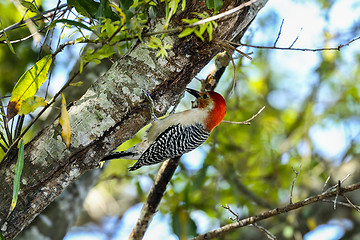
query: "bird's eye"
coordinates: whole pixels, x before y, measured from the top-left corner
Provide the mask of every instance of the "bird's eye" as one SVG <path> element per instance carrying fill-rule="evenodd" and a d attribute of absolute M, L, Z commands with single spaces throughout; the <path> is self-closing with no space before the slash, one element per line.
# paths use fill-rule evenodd
<path fill-rule="evenodd" d="M 208 98 L 208 94 L 204 94 L 203 97 L 203 99 L 207 99 Z"/>

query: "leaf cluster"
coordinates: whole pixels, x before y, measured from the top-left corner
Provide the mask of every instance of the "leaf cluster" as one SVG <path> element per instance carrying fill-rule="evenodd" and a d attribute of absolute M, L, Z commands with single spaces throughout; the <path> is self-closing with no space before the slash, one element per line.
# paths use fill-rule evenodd
<path fill-rule="evenodd" d="M 193 33 L 199 38 L 203 41 L 205 41 L 204 36 L 205 30 L 208 34 L 209 41 L 212 41 L 213 31 L 217 26 L 217 24 L 215 21 L 211 21 L 204 24 L 198 26 L 190 27 L 185 28 L 177 37 L 181 38 L 185 37 Z M 190 26 L 193 25 L 199 21 L 203 19 L 205 19 L 209 17 L 209 15 L 205 12 L 201 13 L 197 13 L 193 12 L 192 14 L 193 14 L 199 17 L 200 18 L 184 19 L 182 21 Z"/>

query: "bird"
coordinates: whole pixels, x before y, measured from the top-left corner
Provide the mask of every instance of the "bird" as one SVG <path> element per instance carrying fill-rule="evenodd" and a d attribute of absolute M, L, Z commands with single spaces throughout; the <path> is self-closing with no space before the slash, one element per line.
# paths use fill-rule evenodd
<path fill-rule="evenodd" d="M 122 158 L 125 159 L 138 160 L 135 164 L 129 168 L 130 172 L 138 169 L 143 166 L 151 165 L 162 162 L 168 159 L 178 157 L 198 147 L 207 140 L 212 130 L 223 120 L 226 113 L 226 104 L 224 98 L 218 93 L 214 91 L 204 91 L 200 92 L 186 87 L 186 91 L 196 98 L 192 108 L 184 111 L 175 113 L 161 119 L 154 118 L 142 141 L 134 146 L 124 151 L 118 152 L 114 152 L 104 157 L 102 161 Z"/>

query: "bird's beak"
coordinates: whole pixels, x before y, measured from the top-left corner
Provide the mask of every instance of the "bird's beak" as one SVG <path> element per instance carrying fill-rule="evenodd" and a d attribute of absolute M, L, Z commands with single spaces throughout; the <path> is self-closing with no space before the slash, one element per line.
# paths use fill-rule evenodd
<path fill-rule="evenodd" d="M 199 98 L 201 97 L 200 94 L 201 93 L 196 90 L 188 88 L 186 88 L 187 93 L 188 92 L 198 99 Z"/>

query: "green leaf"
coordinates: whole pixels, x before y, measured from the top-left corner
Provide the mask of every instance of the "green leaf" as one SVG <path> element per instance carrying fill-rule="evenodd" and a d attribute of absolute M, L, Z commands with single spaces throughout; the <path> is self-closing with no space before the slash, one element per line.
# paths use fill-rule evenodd
<path fill-rule="evenodd" d="M 71 26 L 74 26 L 88 30 L 92 32 L 93 32 L 95 31 L 86 25 L 80 22 L 72 20 L 64 19 L 60 19 L 53 21 L 49 26 L 49 28 L 53 28 L 58 23 L 64 23 Z"/>
<path fill-rule="evenodd" d="M 19 147 L 18 156 L 17 162 L 15 166 L 15 172 L 13 188 L 13 193 L 11 205 L 10 210 L 11 213 L 13 211 L 17 203 L 18 193 L 19 192 L 21 175 L 23 167 L 24 161 L 24 143 L 22 138 L 19 143 Z"/>
<path fill-rule="evenodd" d="M 95 15 L 95 16 L 97 19 L 104 18 L 111 18 L 113 14 L 112 10 L 109 4 L 109 1 L 107 0 L 100 0 L 100 4 L 98 9 Z"/>
<path fill-rule="evenodd" d="M 133 3 L 133 1 L 131 0 L 119 0 L 119 7 L 124 11 L 128 10 L 131 6 Z"/>
<path fill-rule="evenodd" d="M 168 57 L 167 51 L 163 48 L 161 48 L 156 55 L 156 57 L 159 57 L 160 55 L 161 58 Z"/>
<path fill-rule="evenodd" d="M 99 8 L 100 5 L 101 4 L 92 0 L 67 0 L 68 5 L 75 7 L 76 11 L 84 16 L 92 18 L 96 18 L 95 16 Z"/>
<path fill-rule="evenodd" d="M 75 87 L 79 86 L 83 86 L 83 82 L 81 81 L 77 81 L 79 82 L 71 83 L 70 82 L 70 86 L 77 86 Z"/>
<path fill-rule="evenodd" d="M 195 18 L 191 18 L 193 19 L 182 19 L 183 22 L 189 24 L 189 25 L 195 23 L 199 21 L 199 19 Z"/>
<path fill-rule="evenodd" d="M 30 97 L 24 100 L 20 107 L 19 113 L 17 114 L 21 115 L 25 115 L 29 113 L 34 111 L 35 110 L 39 107 L 45 106 L 47 103 L 45 99 L 37 96 L 32 96 L 34 97 Z"/>
<path fill-rule="evenodd" d="M 221 0 L 206 0 L 206 5 L 208 9 L 214 9 L 215 12 L 219 11 L 221 8 L 223 4 L 223 1 Z"/>
<path fill-rule="evenodd" d="M 20 4 L 27 9 L 32 12 L 39 14 L 41 14 L 37 8 L 33 3 L 23 0 L 20 0 Z"/>
<path fill-rule="evenodd" d="M 24 100 L 34 96 L 42 84 L 46 81 L 47 77 L 48 71 L 52 62 L 52 55 L 47 55 L 40 60 L 31 68 L 24 73 L 18 81 L 15 86 L 12 92 L 7 111 L 7 118 L 10 119 L 14 117 L 20 110 Z"/>
<path fill-rule="evenodd" d="M 186 0 L 183 0 L 182 3 L 181 7 L 182 5 L 182 11 L 184 11 L 186 6 Z"/>
<path fill-rule="evenodd" d="M 2 234 L 0 230 L 0 240 L 5 240 L 4 236 Z"/>
<path fill-rule="evenodd" d="M 178 36 L 178 38 L 181 38 L 189 35 L 195 31 L 195 28 L 185 28 Z"/>
<path fill-rule="evenodd" d="M 112 22 L 111 19 L 107 18 L 102 21 L 101 30 L 102 32 L 106 31 L 107 38 L 111 36 L 118 30 L 120 22 L 118 21 Z"/>
<path fill-rule="evenodd" d="M 203 41 L 205 40 L 201 33 L 201 31 L 200 33 L 197 29 L 196 31 L 195 29 L 194 34 L 198 37 Z"/>
<path fill-rule="evenodd" d="M 146 45 L 149 47 L 153 49 L 156 49 L 161 47 L 162 45 L 161 39 L 158 38 L 153 36 L 150 36 L 150 40 L 148 44 Z"/>
<path fill-rule="evenodd" d="M 2 24 L 1 19 L 0 17 L 0 22 L 1 28 L 3 31 L 3 33 L 6 43 L 8 46 L 10 50 L 13 54 L 16 54 L 14 49 L 8 37 L 6 32 L 5 32 L 3 27 Z"/>
<path fill-rule="evenodd" d="M 206 24 L 201 25 L 199 26 L 199 30 L 198 30 L 201 35 L 203 35 L 206 30 L 207 27 Z"/>
<path fill-rule="evenodd" d="M 110 4 L 110 6 L 114 8 L 117 12 L 120 18 L 121 24 L 127 23 L 126 22 L 126 16 L 122 10 L 122 9 L 117 6 L 113 4 Z"/>
<path fill-rule="evenodd" d="M 108 58 L 112 57 L 116 52 L 113 46 L 105 45 L 103 45 L 103 47 L 99 49 L 95 53 L 93 49 L 87 50 L 88 51 L 84 54 L 83 59 L 84 62 L 93 62 L 97 64 L 99 64 L 101 59 Z"/>
<path fill-rule="evenodd" d="M 213 32 L 213 26 L 210 22 L 210 24 L 208 24 L 207 29 L 206 29 L 209 36 L 209 42 L 213 41 L 212 40 Z"/>
<path fill-rule="evenodd" d="M 80 75 L 83 71 L 84 60 L 82 57 L 80 60 L 80 67 L 79 69 Z"/>

